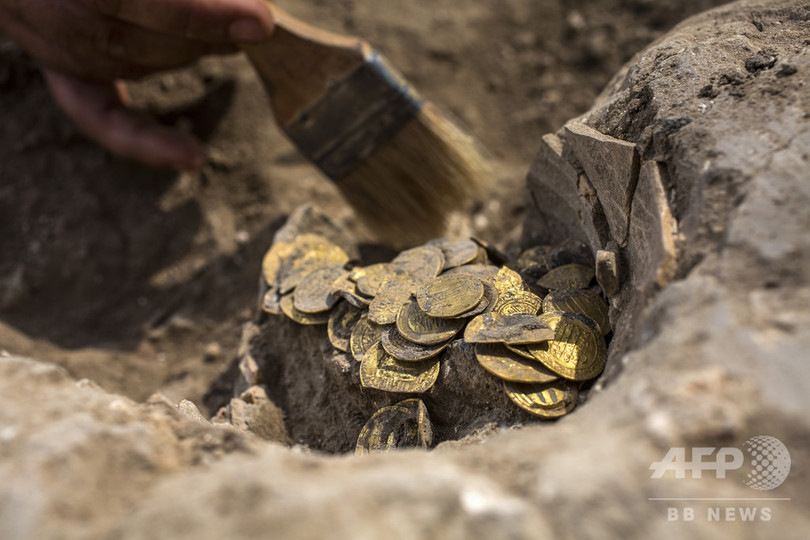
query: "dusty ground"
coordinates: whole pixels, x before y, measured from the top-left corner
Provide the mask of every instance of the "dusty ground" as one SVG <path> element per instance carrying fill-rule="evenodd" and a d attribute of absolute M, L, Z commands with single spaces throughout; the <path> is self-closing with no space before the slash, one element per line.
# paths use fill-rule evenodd
<path fill-rule="evenodd" d="M 308 200 L 352 221 L 336 190 L 301 159 L 271 122 L 263 92 L 242 58 L 209 59 L 190 69 L 145 81 L 132 89 L 138 103 L 169 122 L 187 125 L 210 145 L 210 161 L 200 174 L 183 175 L 146 169 L 110 156 L 83 138 L 53 106 L 34 67 L 12 44 L 0 41 L 0 306 L 0 349 L 58 363 L 76 377 L 88 377 L 108 390 L 142 400 L 159 390 L 175 401 L 185 397 L 200 403 L 211 382 L 234 355 L 241 324 L 252 316 L 260 259 L 286 214 Z M 688 15 L 725 2 L 714 0 L 582 0 L 563 2 L 548 0 L 441 0 L 426 2 L 355 0 L 299 0 L 278 3 L 315 24 L 369 38 L 424 94 L 456 115 L 483 142 L 498 163 L 501 181 L 494 195 L 472 212 L 472 230 L 492 242 L 504 243 L 522 220 L 522 180 L 542 134 L 558 129 L 564 121 L 586 110 L 614 72 L 639 49 Z"/>

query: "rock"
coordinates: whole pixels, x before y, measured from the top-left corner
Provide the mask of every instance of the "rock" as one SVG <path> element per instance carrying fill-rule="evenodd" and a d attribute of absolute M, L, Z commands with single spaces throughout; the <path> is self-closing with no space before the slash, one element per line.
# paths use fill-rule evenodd
<path fill-rule="evenodd" d="M 585 124 L 577 122 L 570 122 L 563 128 L 562 135 L 569 148 L 573 158 L 583 170 L 594 187 L 598 198 L 604 211 L 613 239 L 623 246 L 626 241 L 631 203 L 638 179 L 639 159 L 636 151 L 635 144 L 605 135 Z"/>
<path fill-rule="evenodd" d="M 607 249 L 596 251 L 595 273 L 597 281 L 605 294 L 609 297 L 613 297 L 619 292 L 621 284 L 620 277 L 620 270 L 618 250 L 615 242 Z"/>
<path fill-rule="evenodd" d="M 673 279 L 677 270 L 677 252 L 675 244 L 678 230 L 678 225 L 672 214 L 663 181 L 663 176 L 660 164 L 654 161 L 645 161 L 641 167 L 638 183 L 633 200 L 627 250 L 628 261 L 637 282 L 645 284 L 654 283 L 662 288 Z"/>
<path fill-rule="evenodd" d="M 252 386 L 237 398 L 231 399 L 227 411 L 227 418 L 230 424 L 241 431 L 250 432 L 265 440 L 288 444 L 290 440 L 284 424 L 284 414 L 268 397 L 264 388 L 259 386 Z"/>
<path fill-rule="evenodd" d="M 202 414 L 193 402 L 183 399 L 177 405 L 178 411 L 185 417 L 198 423 L 205 424 L 209 422 Z"/>
<path fill-rule="evenodd" d="M 180 413 L 188 406 L 176 407 L 158 395 L 147 404 L 137 404 L 123 397 L 106 393 L 90 381 L 74 382 L 62 368 L 18 357 L 0 357 L 0 521 L 0 537 L 6 539 L 29 538 L 68 538 L 107 537 L 137 501 L 145 499 L 157 483 L 177 472 L 217 461 L 227 454 L 251 452 L 256 442 L 228 428 L 217 427 Z"/>
<path fill-rule="evenodd" d="M 262 383 L 259 365 L 253 357 L 251 353 L 251 340 L 260 334 L 260 330 L 257 324 L 250 322 L 243 326 L 240 344 L 237 354 L 238 356 L 238 369 L 241 376 L 237 381 L 234 390 L 241 394 L 244 391 L 251 387 Z"/>
<path fill-rule="evenodd" d="M 562 139 L 555 135 L 549 134 L 543 137 L 540 148 L 528 174 L 527 183 L 530 207 L 537 209 L 528 216 L 539 221 L 535 224 L 527 224 L 523 229 L 523 245 L 554 244 L 570 238 L 586 241 L 594 252 L 604 246 L 610 236 L 603 208 L 596 195 L 595 191 L 586 178 L 579 174 L 572 164 L 563 157 L 564 149 Z"/>

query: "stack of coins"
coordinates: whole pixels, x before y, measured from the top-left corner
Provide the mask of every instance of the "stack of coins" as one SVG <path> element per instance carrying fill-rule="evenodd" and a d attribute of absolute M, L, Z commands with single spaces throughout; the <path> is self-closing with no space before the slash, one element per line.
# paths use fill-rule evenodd
<path fill-rule="evenodd" d="M 555 418 L 570 412 L 576 403 L 581 384 L 601 374 L 607 357 L 605 337 L 610 331 L 607 303 L 595 284 L 593 264 L 584 246 L 570 243 L 559 246 L 539 246 L 523 252 L 515 261 L 507 264 L 505 256 L 479 239 L 439 239 L 403 252 L 389 262 L 355 267 L 346 252 L 321 236 L 305 234 L 290 242 L 277 243 L 266 253 L 263 264 L 264 293 L 261 306 L 266 312 L 285 315 L 301 325 L 326 324 L 329 340 L 336 349 L 348 353 L 358 362 L 361 386 L 391 393 L 424 394 L 436 383 L 440 370 L 440 354 L 456 340 L 474 344 L 476 357 L 482 368 L 502 380 L 505 393 L 517 406 L 540 418 Z M 358 440 L 357 453 L 379 452 L 402 446 L 430 446 L 430 422 L 423 402 L 415 398 L 379 410 L 368 422 Z"/>

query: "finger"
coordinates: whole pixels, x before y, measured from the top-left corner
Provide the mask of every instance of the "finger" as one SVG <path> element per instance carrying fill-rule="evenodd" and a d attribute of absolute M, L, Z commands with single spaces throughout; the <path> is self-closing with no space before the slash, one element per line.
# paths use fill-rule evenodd
<path fill-rule="evenodd" d="M 259 41 L 269 38 L 273 28 L 272 15 L 263 0 L 81 0 L 85 5 L 106 15 L 157 31 L 208 42 L 239 41 Z"/>
<path fill-rule="evenodd" d="M 122 100 L 122 88 L 112 83 L 104 84 L 89 83 L 61 73 L 46 69 L 43 73 L 55 100 L 63 110 L 87 135 L 118 155 L 136 160 L 148 165 L 181 169 L 197 169 L 203 165 L 205 157 L 201 145 L 190 135 L 158 124 L 154 121 L 136 114 L 125 107 Z"/>
<path fill-rule="evenodd" d="M 212 43 L 195 40 L 140 27 L 134 24 L 104 17 L 105 20 L 73 30 L 76 35 L 84 34 L 85 39 L 80 39 L 77 43 L 86 43 L 91 50 L 86 51 L 88 55 L 97 54 L 108 57 L 115 61 L 156 70 L 169 69 L 185 65 L 205 55 L 235 52 L 237 46 L 227 43 Z"/>
<path fill-rule="evenodd" d="M 10 37 L 25 45 L 26 49 L 42 64 L 55 70 L 92 80 L 133 79 L 156 71 L 182 66 L 206 54 L 233 52 L 234 46 L 229 44 L 215 44 L 189 40 L 141 28 L 100 14 L 73 2 L 61 2 L 48 9 L 39 5 L 32 6 L 39 9 L 34 14 L 27 12 L 28 18 L 19 19 L 18 24 L 11 26 Z"/>

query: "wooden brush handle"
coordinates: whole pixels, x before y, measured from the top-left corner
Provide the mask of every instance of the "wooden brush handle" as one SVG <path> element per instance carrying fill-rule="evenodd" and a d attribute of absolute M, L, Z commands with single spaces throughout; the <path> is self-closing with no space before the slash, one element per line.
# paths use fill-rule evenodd
<path fill-rule="evenodd" d="M 276 119 L 283 128 L 289 126 L 299 114 L 325 95 L 334 83 L 345 78 L 363 64 L 371 51 L 371 47 L 362 39 L 337 34 L 313 27 L 293 17 L 270 2 L 266 2 L 273 15 L 276 30 L 268 40 L 257 44 L 241 44 L 260 76 L 271 98 L 272 106 Z"/>

